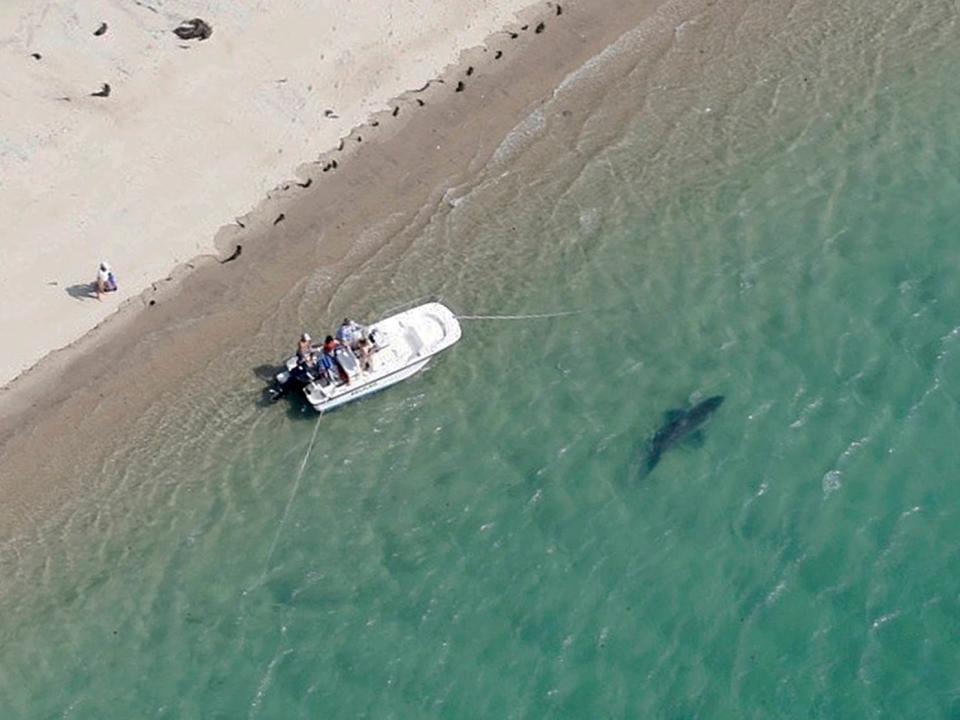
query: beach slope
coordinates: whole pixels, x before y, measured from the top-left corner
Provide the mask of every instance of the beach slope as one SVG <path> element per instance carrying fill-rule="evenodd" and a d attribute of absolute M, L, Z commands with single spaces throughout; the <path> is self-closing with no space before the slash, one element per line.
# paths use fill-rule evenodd
<path fill-rule="evenodd" d="M 265 6 L 252 1 L 213 0 L 202 5 L 202 23 L 186 24 L 199 12 L 195 3 L 101 0 L 80 5 L 9 0 L 0 7 L 0 189 L 0 215 L 4 222 L 0 251 L 0 385 L 6 384 L 53 350 L 68 345 L 110 315 L 125 298 L 132 298 L 196 256 L 217 253 L 214 240 L 219 228 L 251 210 L 271 190 L 294 177 L 299 165 L 312 161 L 376 112 L 403 112 L 387 100 L 424 86 L 462 52 L 511 22 L 528 0 L 335 2 L 327 0 Z M 118 276 L 122 292 L 98 303 L 91 286 L 99 260 L 109 259 Z"/>

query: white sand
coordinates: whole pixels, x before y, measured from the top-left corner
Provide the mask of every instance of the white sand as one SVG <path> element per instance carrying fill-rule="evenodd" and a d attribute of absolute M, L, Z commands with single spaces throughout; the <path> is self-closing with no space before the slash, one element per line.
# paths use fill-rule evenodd
<path fill-rule="evenodd" d="M 134 296 L 193 256 L 214 252 L 213 240 L 218 228 L 252 209 L 268 191 L 293 176 L 298 165 L 315 159 L 394 96 L 422 85 L 467 49 L 510 22 L 531 0 L 306 0 L 296 3 L 243 0 L 92 0 L 83 3 L 4 0 L 0 5 L 0 338 L 0 386 L 8 382 L 52 350 L 68 345 L 113 312 L 124 298 Z M 100 259 L 109 259 L 118 276 L 122 291 L 100 302 L 84 295 L 81 284 L 92 282 Z M 182 21 L 199 15 L 214 28 L 208 41 L 182 41 L 170 31 Z M 109 98 L 89 96 L 109 82 Z M 109 25 L 106 34 L 93 34 L 102 21 Z"/>

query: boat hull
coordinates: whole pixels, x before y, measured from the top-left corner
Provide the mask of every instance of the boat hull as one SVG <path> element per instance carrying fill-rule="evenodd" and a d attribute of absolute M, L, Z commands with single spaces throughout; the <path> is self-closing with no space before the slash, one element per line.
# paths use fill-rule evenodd
<path fill-rule="evenodd" d="M 315 387 L 308 386 L 303 389 L 309 403 L 319 412 L 327 412 L 336 408 L 380 391 L 407 379 L 421 370 L 429 363 L 430 357 L 385 377 L 376 379 L 345 392 L 335 397 L 329 398 L 317 394 Z"/>

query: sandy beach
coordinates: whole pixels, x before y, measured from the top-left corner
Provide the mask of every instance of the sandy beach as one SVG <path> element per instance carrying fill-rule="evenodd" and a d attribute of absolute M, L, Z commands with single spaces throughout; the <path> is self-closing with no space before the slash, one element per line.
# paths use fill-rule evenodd
<path fill-rule="evenodd" d="M 73 467 L 97 464 L 110 444 L 103 429 L 123 425 L 125 418 L 138 415 L 146 399 L 172 388 L 267 321 L 277 325 L 276 346 L 257 348 L 257 358 L 266 361 L 282 353 L 301 324 L 296 318 L 272 317 L 279 299 L 311 269 L 326 265 L 345 275 L 376 254 L 379 243 L 357 243 L 370 233 L 395 240 L 420 228 L 449 189 L 469 181 L 512 128 L 553 92 L 562 79 L 657 9 L 657 3 L 624 4 L 607 0 L 596 3 L 538 3 L 492 34 L 489 25 L 514 14 L 504 3 L 469 25 L 443 53 L 421 55 L 420 69 L 385 78 L 371 65 L 369 79 L 335 103 L 311 100 L 314 114 L 331 103 L 339 117 L 317 119 L 308 127 L 287 117 L 270 131 L 262 124 L 236 131 L 263 151 L 263 143 L 287 132 L 319 159 L 301 164 L 273 142 L 255 161 L 244 153 L 235 166 L 219 167 L 220 153 L 209 151 L 235 123 L 219 112 L 211 125 L 218 129 L 181 156 L 191 169 L 137 153 L 131 172 L 157 189 L 143 187 L 115 203 L 96 223 L 84 222 L 85 241 L 61 235 L 62 250 L 29 251 L 29 223 L 42 223 L 39 201 L 14 221 L 18 231 L 4 251 L 5 292 L 3 331 L 9 337 L 26 338 L 3 357 L 8 378 L 52 348 L 70 343 L 6 386 L 0 397 L 0 495 L 3 501 L 2 531 L 27 527 L 78 489 L 69 480 Z M 122 310 L 114 313 L 119 300 L 77 299 L 66 290 L 91 280 L 99 257 L 109 257 L 121 278 Z M 202 201 L 192 192 L 177 195 L 190 200 L 192 222 L 174 198 L 162 214 L 143 197 L 161 197 L 173 188 L 203 188 Z M 209 50 L 225 23 L 214 23 L 212 36 L 181 51 L 173 35 L 177 64 Z M 291 65 L 259 72 L 289 88 L 296 71 L 302 85 L 314 76 Z M 84 187 L 90 163 L 77 139 L 71 187 Z M 114 126 L 119 117 L 94 104 L 84 112 L 85 121 Z M 30 198 L 51 197 L 61 191 L 49 186 L 41 195 L 23 174 L 20 182 Z M 76 198 L 89 219 L 105 211 L 89 196 Z M 64 233 L 80 215 L 63 212 L 49 220 Z M 427 71 L 472 45 L 438 77 Z M 369 87 L 379 79 L 380 98 L 397 89 L 396 99 L 371 101 Z M 124 175 L 108 164 L 101 175 L 124 187 Z M 351 130 L 346 129 L 377 107 L 385 109 Z M 166 42 L 173 16 L 155 30 Z M 115 134 L 114 153 L 130 144 Z M 135 246 L 128 241 L 136 226 L 142 231 Z M 51 169 L 49 182 L 67 182 Z M 143 207 L 138 221 L 132 221 L 134 207 Z M 6 298 L 20 298 L 14 311 Z M 5 184 L 4 197 L 18 196 Z M 146 215 L 158 221 L 143 228 Z M 82 98 L 83 106 L 102 98 Z M 27 285 L 44 280 L 30 293 Z"/>
<path fill-rule="evenodd" d="M 197 4 L 99 1 L 77 7 L 56 3 L 43 5 L 17 0 L 0 8 L 0 98 L 0 212 L 5 224 L 0 254 L 0 333 L 6 339 L 0 354 L 0 387 L 49 353 L 71 343 L 131 299 L 195 257 L 216 253 L 216 231 L 246 213 L 280 183 L 297 180 L 297 166 L 315 159 L 376 113 L 404 112 L 416 96 L 402 93 L 425 85 L 468 48 L 509 23 L 528 0 L 497 0 L 435 4 L 425 2 L 341 3 L 323 0 L 262 10 L 258 4 L 220 1 Z M 119 295 L 98 303 L 89 287 L 101 258 L 110 260 L 122 285 Z M 210 37 L 181 38 L 172 31 L 201 13 Z"/>

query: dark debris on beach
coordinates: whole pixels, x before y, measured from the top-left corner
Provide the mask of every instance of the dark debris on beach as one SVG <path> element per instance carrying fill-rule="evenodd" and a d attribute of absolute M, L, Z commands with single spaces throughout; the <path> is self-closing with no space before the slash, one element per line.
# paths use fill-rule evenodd
<path fill-rule="evenodd" d="M 189 40 L 196 39 L 200 41 L 208 39 L 212 34 L 212 28 L 209 23 L 199 18 L 193 18 L 183 22 L 176 28 L 172 32 L 178 36 L 181 40 Z"/>

